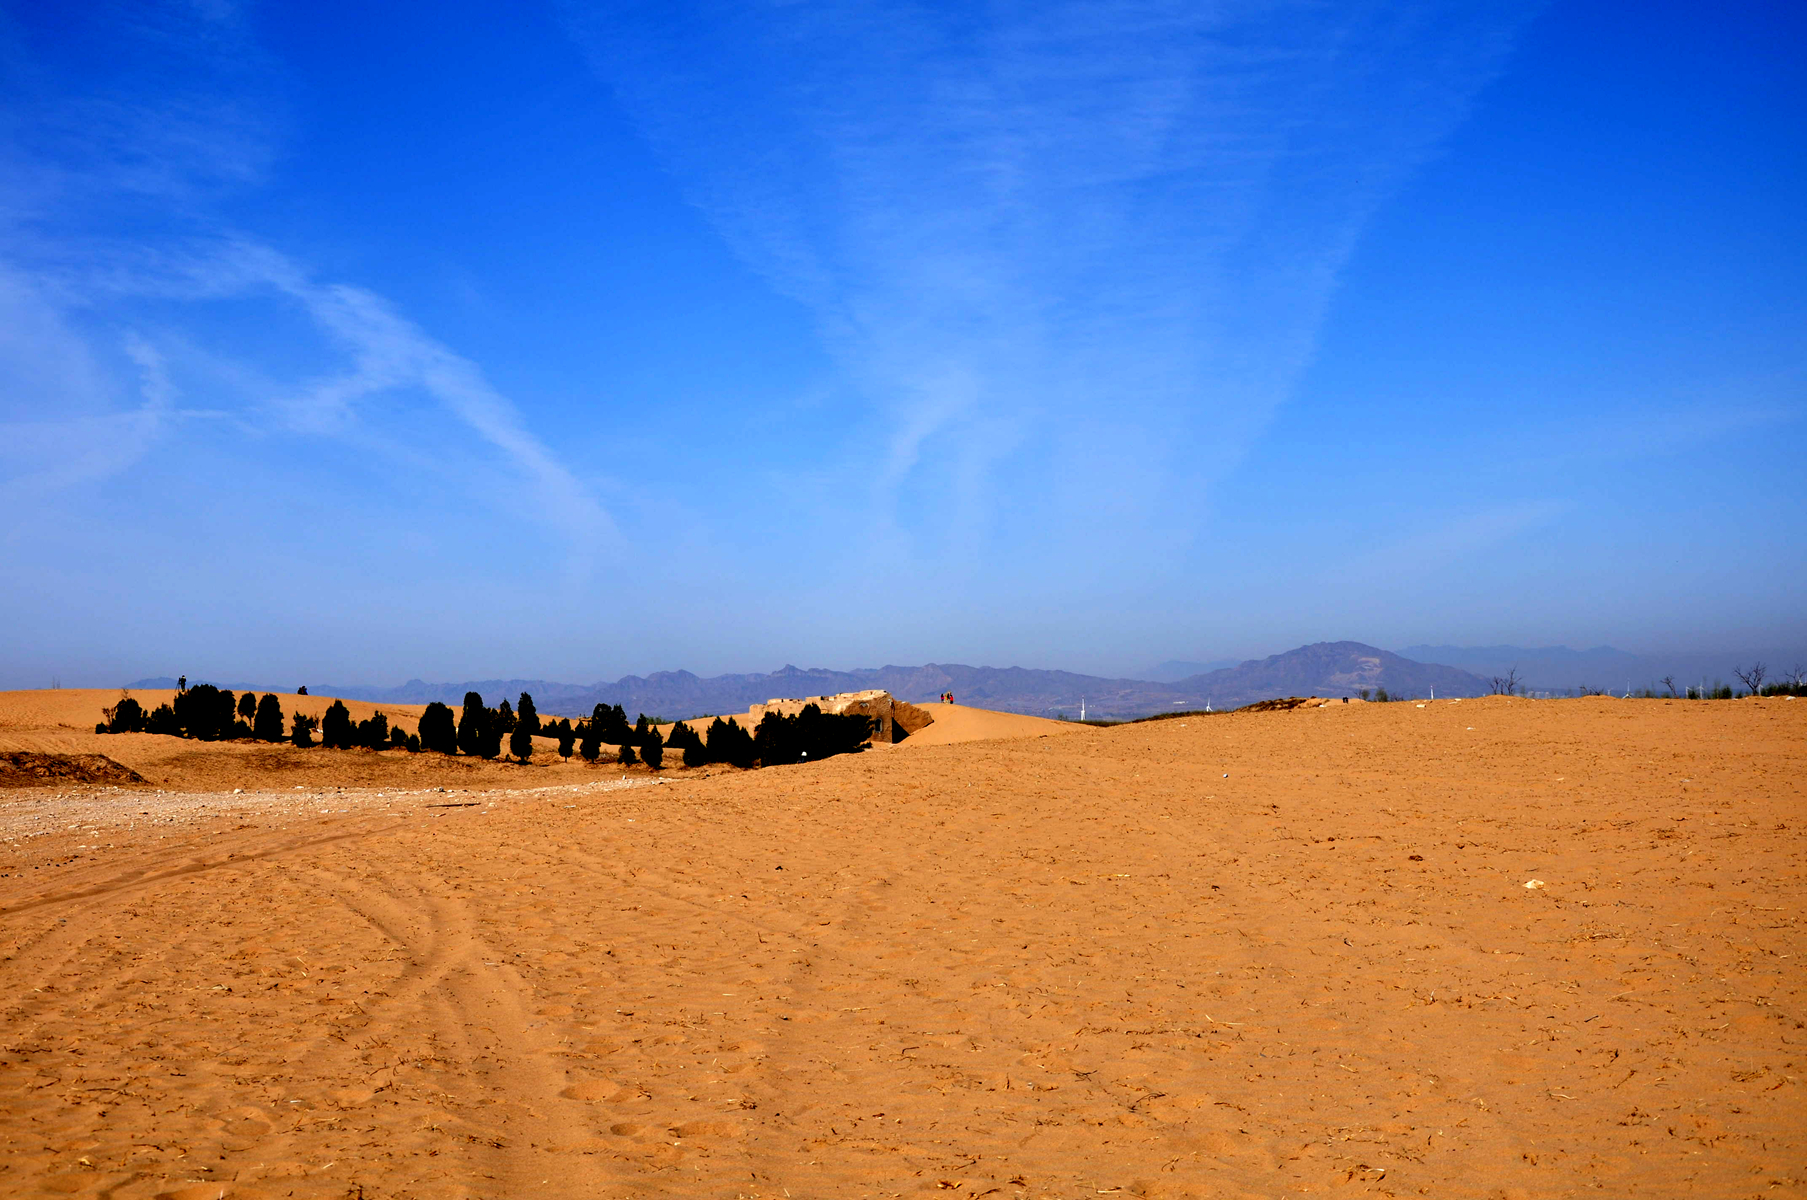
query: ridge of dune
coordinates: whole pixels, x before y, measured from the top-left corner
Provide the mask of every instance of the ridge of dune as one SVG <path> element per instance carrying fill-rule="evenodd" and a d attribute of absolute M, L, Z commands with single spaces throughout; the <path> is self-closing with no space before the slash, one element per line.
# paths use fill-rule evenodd
<path fill-rule="evenodd" d="M 1092 727 L 1075 723 L 984 709 L 964 705 L 929 702 L 917 706 L 933 716 L 933 723 L 911 735 L 899 745 L 904 747 L 951 744 L 996 739 L 1031 737 L 1089 731 Z"/>

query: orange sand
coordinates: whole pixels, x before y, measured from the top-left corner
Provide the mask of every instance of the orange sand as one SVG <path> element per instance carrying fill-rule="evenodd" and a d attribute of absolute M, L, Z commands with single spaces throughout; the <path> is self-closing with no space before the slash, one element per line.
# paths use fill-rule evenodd
<path fill-rule="evenodd" d="M 968 1196 L 1807 1196 L 1807 1000 L 1801 971 L 1807 703 L 1493 699 L 1226 715 L 990 741 L 928 742 L 792 768 L 688 774 L 627 791 L 412 793 L 326 814 L 253 792 L 211 796 L 216 816 L 160 815 L 156 792 L 0 796 L 0 813 L 82 812 L 80 824 L 0 841 L 0 1192 L 120 1196 L 860 1197 L 942 1192 Z M 0 694 L 0 743 L 26 735 L 11 706 L 32 701 Z M 358 755 L 316 754 L 316 784 Z M 121 740 L 66 733 L 83 753 Z"/>
<path fill-rule="evenodd" d="M 1088 731 L 1091 727 L 1074 723 L 981 709 L 955 704 L 929 703 L 920 706 L 934 718 L 934 723 L 912 735 L 903 744 L 922 746 L 997 739 L 1030 737 Z"/>

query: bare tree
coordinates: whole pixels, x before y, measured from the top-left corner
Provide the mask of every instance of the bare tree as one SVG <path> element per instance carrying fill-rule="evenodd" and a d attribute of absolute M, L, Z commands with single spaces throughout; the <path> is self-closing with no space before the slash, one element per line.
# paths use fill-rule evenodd
<path fill-rule="evenodd" d="M 1747 669 L 1734 669 L 1734 674 L 1746 687 L 1752 695 L 1759 695 L 1766 674 L 1765 665 L 1760 661 L 1756 661 Z"/>
<path fill-rule="evenodd" d="M 1660 681 L 1668 691 L 1669 695 L 1673 698 L 1677 697 L 1677 692 L 1672 675 L 1665 675 Z"/>
<path fill-rule="evenodd" d="M 1516 666 L 1513 666 L 1505 676 L 1495 676 L 1491 678 L 1492 695 L 1515 695 L 1519 688 L 1519 681 Z"/>
<path fill-rule="evenodd" d="M 1798 691 L 1807 679 L 1807 667 L 1797 664 L 1786 673 L 1785 678 L 1791 687 Z"/>

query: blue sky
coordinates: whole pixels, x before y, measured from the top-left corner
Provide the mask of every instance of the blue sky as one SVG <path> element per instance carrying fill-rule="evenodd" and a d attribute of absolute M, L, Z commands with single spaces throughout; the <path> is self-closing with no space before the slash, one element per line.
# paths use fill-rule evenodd
<path fill-rule="evenodd" d="M 1807 502 L 1796 482 L 1807 441 L 1807 12 L 1788 5 L 1158 3 L 262 4 L 198 0 L 179 4 L 7 5 L 0 27 L 0 686 L 107 685 L 149 674 L 356 683 L 515 676 L 584 681 L 683 666 L 700 673 L 941 660 L 1131 673 L 1160 660 L 1237 658 L 1345 636 L 1378 644 L 1612 644 L 1631 650 L 1806 647 Z"/>

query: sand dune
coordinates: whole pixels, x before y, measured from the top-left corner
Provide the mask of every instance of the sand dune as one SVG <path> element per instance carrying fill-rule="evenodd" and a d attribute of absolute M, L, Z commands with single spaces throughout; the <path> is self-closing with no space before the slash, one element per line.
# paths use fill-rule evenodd
<path fill-rule="evenodd" d="M 206 1197 L 572 1196 L 844 1197 L 939 1193 L 1003 1197 L 1373 1195 L 1468 1197 L 1587 1195 L 1807 1195 L 1801 836 L 1807 705 L 1774 701 L 1694 704 L 1594 699 L 1340 706 L 939 744 L 608 791 L 555 782 L 545 791 L 231 793 L 166 813 L 154 791 L 0 796 L 36 823 L 0 842 L 1 1186 L 8 1194 Z"/>
<path fill-rule="evenodd" d="M 1090 727 L 1073 723 L 975 708 L 956 704 L 930 703 L 919 706 L 934 718 L 935 723 L 911 735 L 901 746 L 924 746 L 1009 738 L 1034 737 L 1087 731 Z"/>

